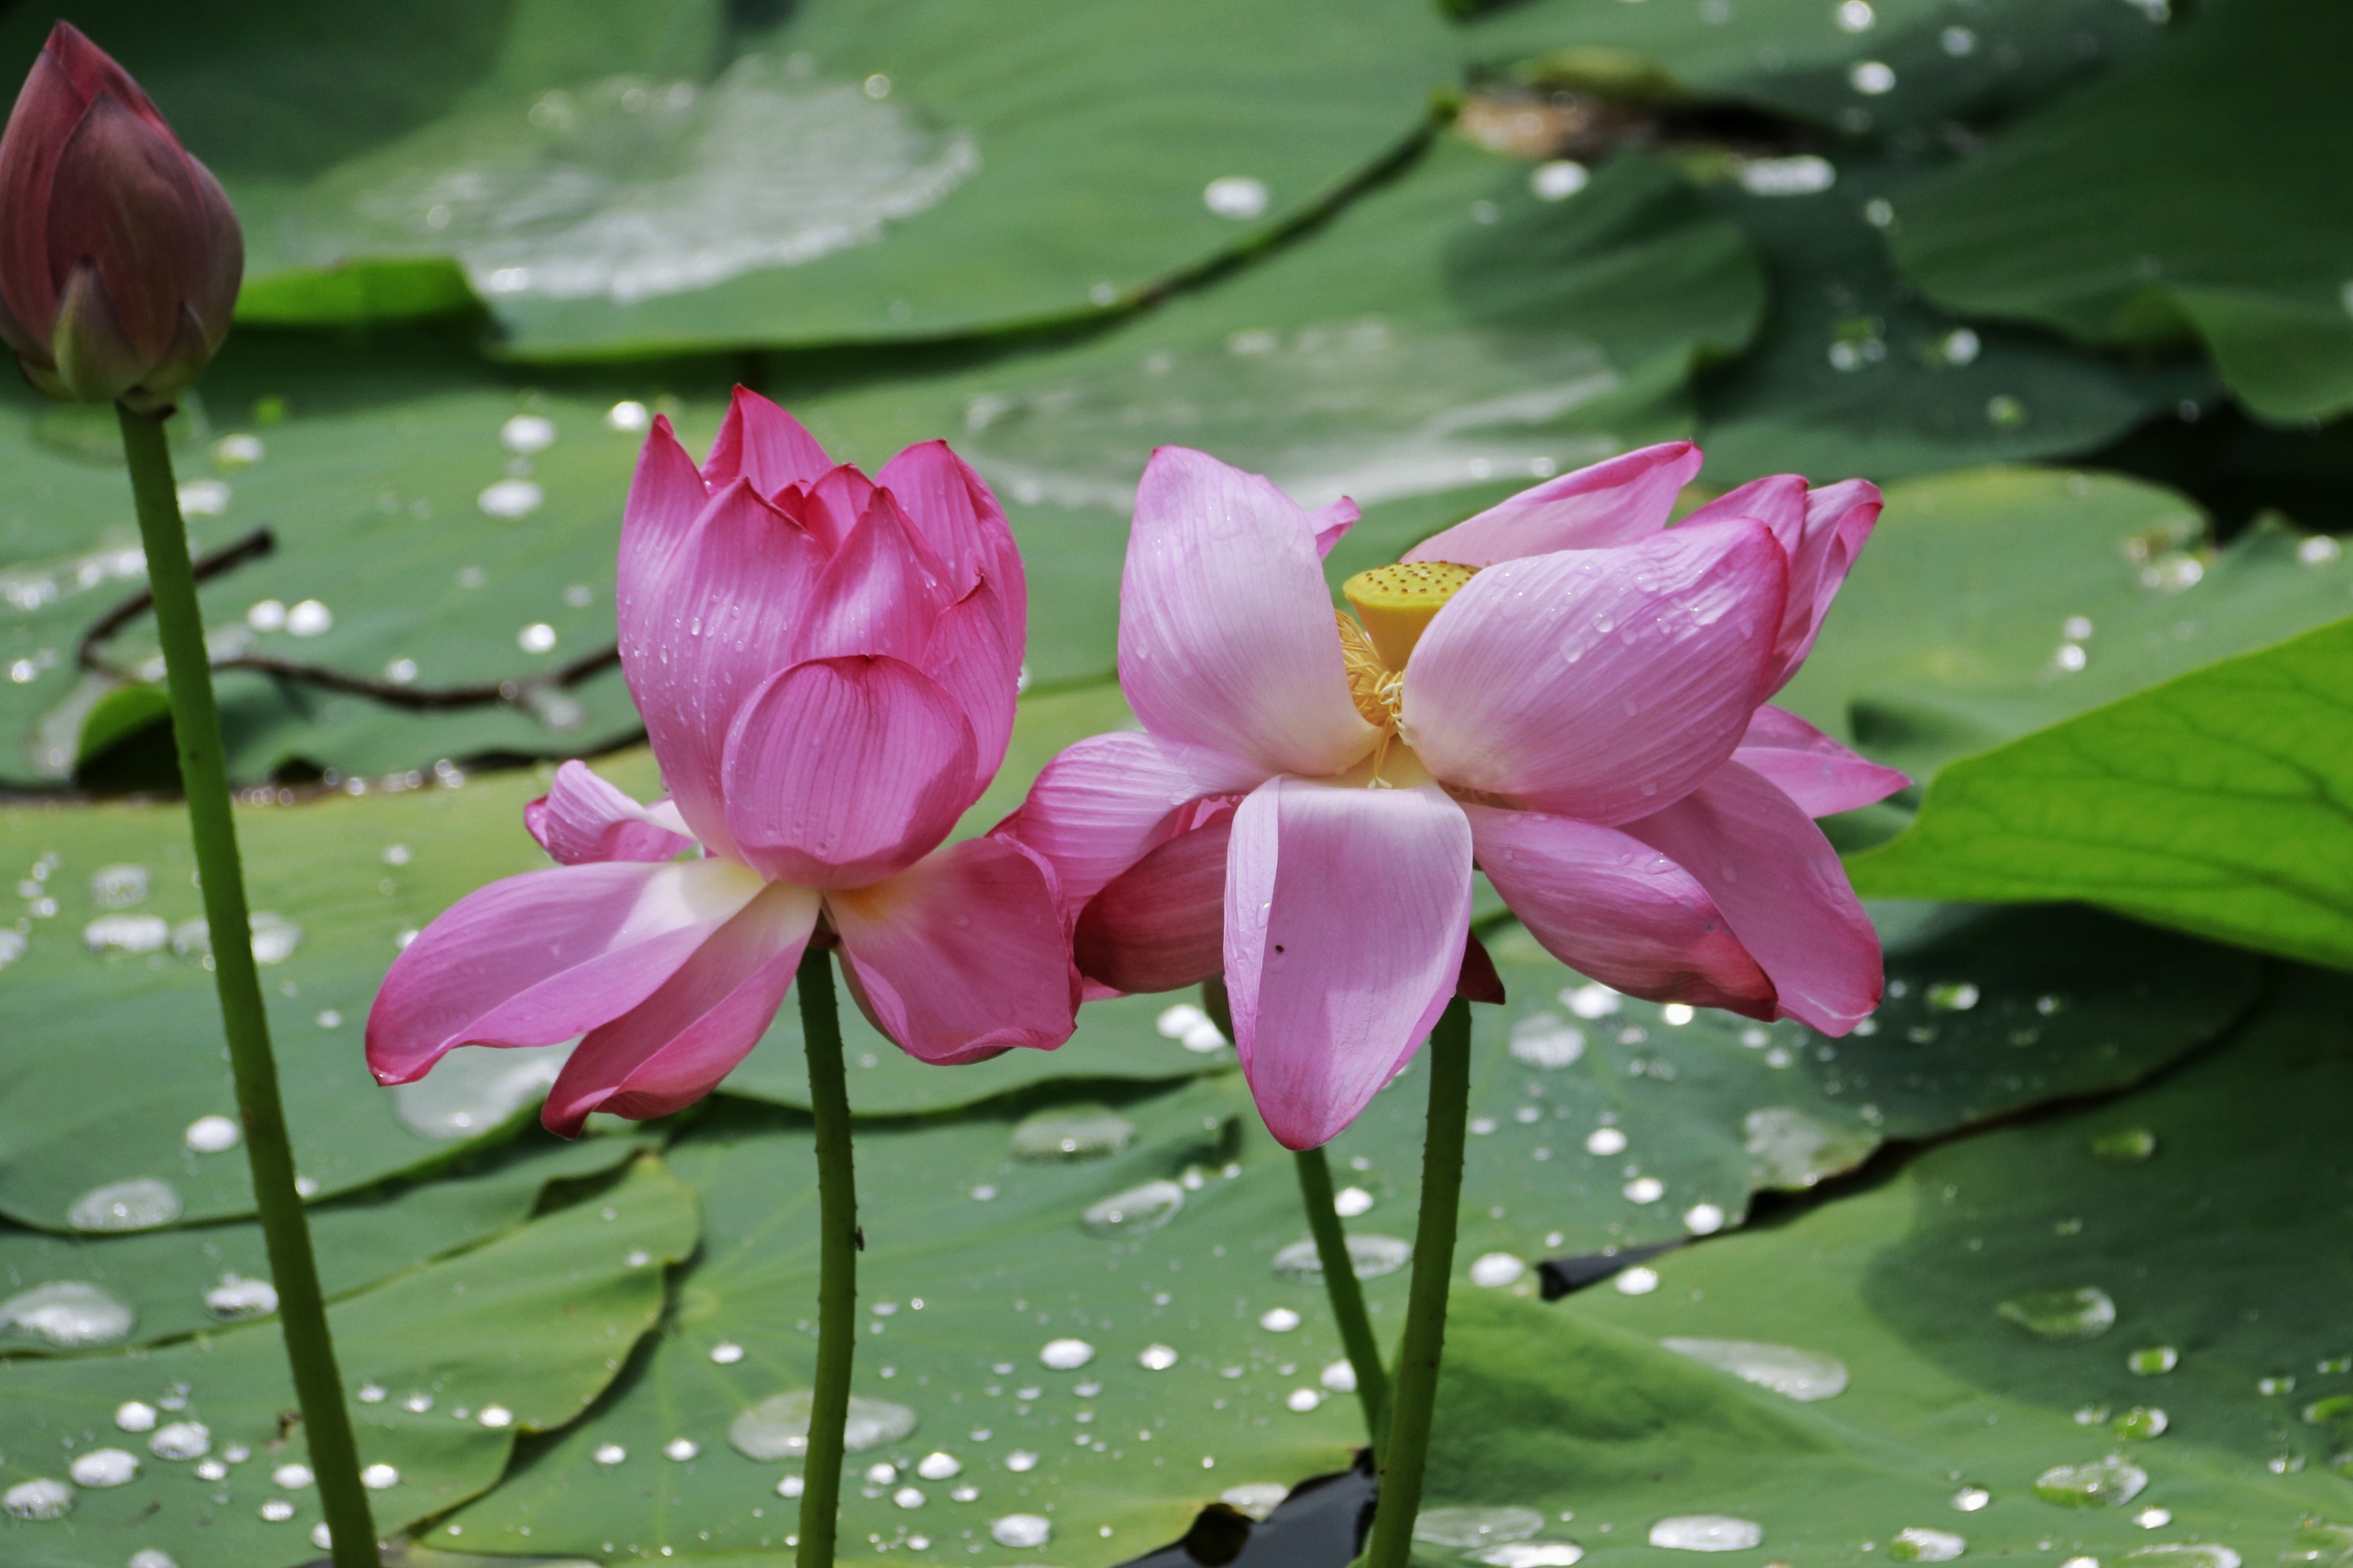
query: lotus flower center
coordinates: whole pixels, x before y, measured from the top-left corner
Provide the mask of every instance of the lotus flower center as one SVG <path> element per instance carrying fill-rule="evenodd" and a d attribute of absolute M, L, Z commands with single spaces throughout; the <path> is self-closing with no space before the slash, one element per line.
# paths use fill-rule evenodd
<path fill-rule="evenodd" d="M 1399 563 L 1356 574 L 1344 583 L 1341 588 L 1382 663 L 1390 671 L 1402 672 L 1416 644 L 1440 609 L 1474 575 L 1478 568 L 1451 563 Z"/>

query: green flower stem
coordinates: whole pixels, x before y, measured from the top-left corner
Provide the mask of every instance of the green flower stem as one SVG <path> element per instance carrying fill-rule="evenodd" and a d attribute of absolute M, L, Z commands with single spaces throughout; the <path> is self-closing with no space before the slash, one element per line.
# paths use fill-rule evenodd
<path fill-rule="evenodd" d="M 1297 1152 L 1294 1160 L 1309 1226 L 1322 1266 L 1328 1297 L 1356 1384 L 1370 1443 L 1377 1463 L 1388 1436 L 1388 1383 L 1336 1209 L 1327 1156 L 1319 1148 Z M 1221 976 L 1212 976 L 1202 984 L 1203 1006 L 1213 1023 L 1230 1040 L 1233 1037 L 1229 1000 Z"/>
<path fill-rule="evenodd" d="M 334 1568 L 377 1568 L 378 1548 L 296 1175 L 249 931 L 249 918 L 232 813 L 223 742 L 190 557 L 163 420 L 117 405 L 166 672 L 175 739 L 245 1143 L 312 1470 L 332 1538 Z"/>
<path fill-rule="evenodd" d="M 1294 1158 L 1303 1204 L 1323 1270 L 1329 1301 L 1352 1369 L 1377 1465 L 1388 1448 L 1389 1387 L 1335 1204 L 1331 1174 L 1324 1148 L 1297 1151 Z"/>
<path fill-rule="evenodd" d="M 1390 1433 L 1379 1475 L 1379 1490 L 1367 1568 L 1407 1568 L 1411 1555 L 1413 1529 L 1421 1498 L 1437 1389 L 1460 1202 L 1469 1095 L 1471 1028 L 1468 1003 L 1459 995 L 1449 1002 L 1430 1039 L 1431 1076 L 1421 1195 L 1407 1320 L 1394 1392 Z"/>
<path fill-rule="evenodd" d="M 801 1508 L 797 1563 L 800 1568 L 830 1568 L 835 1559 L 839 1493 L 855 1341 L 856 1255 L 863 1247 L 858 1226 L 849 1102 L 829 947 L 813 940 L 799 962 L 797 987 L 810 1079 L 818 1161 L 820 1211 L 820 1267 L 818 1352 Z"/>

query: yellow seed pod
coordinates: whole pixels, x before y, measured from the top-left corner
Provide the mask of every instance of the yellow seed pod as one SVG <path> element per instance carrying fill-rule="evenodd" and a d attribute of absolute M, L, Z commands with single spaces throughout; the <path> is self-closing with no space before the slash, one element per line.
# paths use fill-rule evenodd
<path fill-rule="evenodd" d="M 1401 563 L 1358 574 L 1343 583 L 1342 593 L 1355 609 L 1372 645 L 1390 670 L 1402 671 L 1416 643 L 1438 611 L 1476 574 L 1478 568 L 1451 563 Z"/>

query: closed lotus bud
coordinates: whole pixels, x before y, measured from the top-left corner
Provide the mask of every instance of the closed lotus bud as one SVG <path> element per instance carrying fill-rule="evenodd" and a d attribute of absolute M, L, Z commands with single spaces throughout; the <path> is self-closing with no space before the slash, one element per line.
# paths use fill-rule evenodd
<path fill-rule="evenodd" d="M 168 406 L 172 395 L 195 380 L 225 339 L 242 274 L 243 239 L 227 198 L 211 174 L 182 147 L 160 112 L 124 69 L 75 28 L 60 21 L 35 63 L 0 140 L 0 331 L 34 387 L 60 401 L 124 402 L 149 410 Z"/>

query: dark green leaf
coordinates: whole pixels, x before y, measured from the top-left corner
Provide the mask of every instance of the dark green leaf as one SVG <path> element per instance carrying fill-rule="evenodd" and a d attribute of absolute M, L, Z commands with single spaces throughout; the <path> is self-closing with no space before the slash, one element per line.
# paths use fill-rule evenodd
<path fill-rule="evenodd" d="M 1530 0 L 1526 3 L 1466 6 L 1482 14 L 1460 34 L 1470 58 L 1523 78 L 1672 104 L 1690 96 L 1738 102 L 1852 132 L 1898 131 L 1953 117 L 1994 115 L 2036 100 L 2147 47 L 2153 32 L 2148 7 L 2106 0 L 1869 0 L 1859 8 L 1811 0 Z"/>
<path fill-rule="evenodd" d="M 1714 192 L 1719 208 L 1738 220 L 1765 254 L 1774 284 L 1774 310 L 1756 348 L 1703 387 L 1702 406 L 1708 483 L 1721 485 L 1767 473 L 1801 471 L 1822 482 L 1853 474 L 1883 480 L 1995 460 L 2017 460 L 2087 450 L 2185 401 L 2213 403 L 2221 390 L 2201 361 L 2179 359 L 2147 367 L 2103 357 L 2032 331 L 1963 321 L 1922 301 L 1895 277 L 1872 217 L 1905 205 L 1905 181 L 1934 162 L 1919 158 L 1845 156 L 1830 163 L 1836 184 L 1810 195 L 1757 195 L 1729 180 Z"/>

